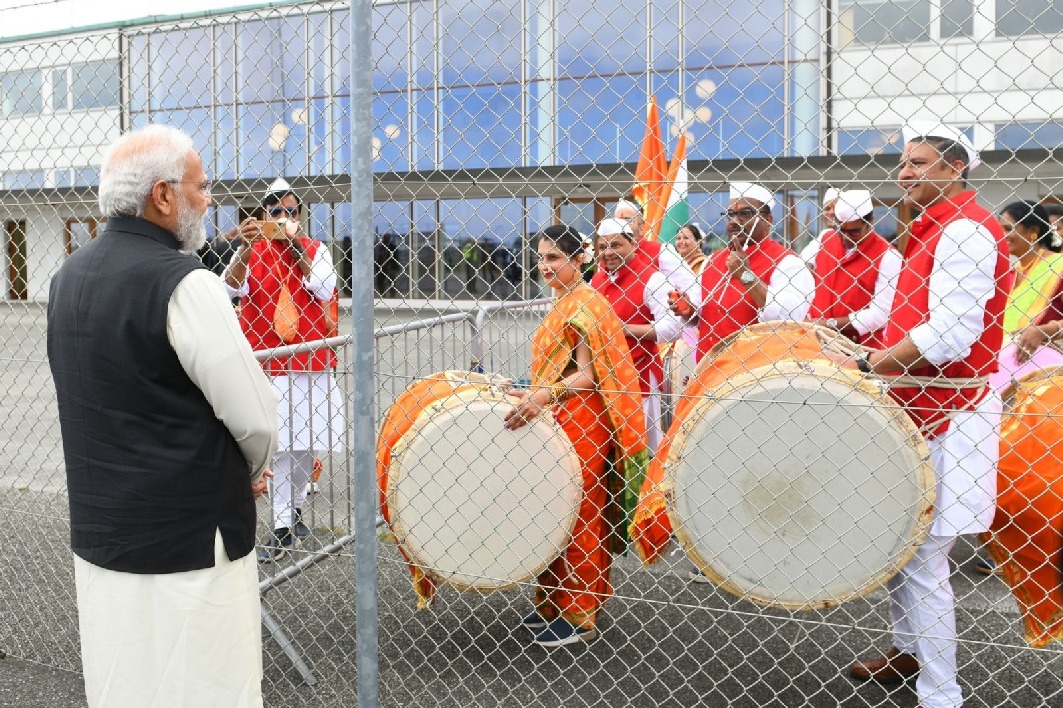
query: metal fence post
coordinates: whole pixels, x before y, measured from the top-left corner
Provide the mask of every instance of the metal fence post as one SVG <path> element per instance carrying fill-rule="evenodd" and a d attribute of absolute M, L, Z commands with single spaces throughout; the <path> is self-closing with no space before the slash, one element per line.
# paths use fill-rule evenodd
<path fill-rule="evenodd" d="M 375 459 L 373 412 L 374 364 L 373 313 L 373 261 L 366 258 L 354 258 L 352 262 L 352 399 L 353 453 L 349 459 L 353 467 L 351 496 L 354 502 L 356 610 L 357 695 L 359 708 L 375 708 L 379 703 L 377 567 L 375 471 L 371 461 Z M 370 0 L 350 0 L 351 74 L 351 201 L 353 253 L 372 254 L 374 248 L 372 210 L 373 206 L 371 141 L 372 137 L 372 112 L 370 34 L 372 26 L 372 9 Z"/>

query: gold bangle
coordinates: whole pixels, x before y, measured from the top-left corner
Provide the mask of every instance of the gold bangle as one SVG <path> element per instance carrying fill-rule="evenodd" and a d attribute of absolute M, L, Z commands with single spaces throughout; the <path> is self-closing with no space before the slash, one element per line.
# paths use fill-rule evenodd
<path fill-rule="evenodd" d="M 552 399 L 554 403 L 561 403 L 571 397 L 572 392 L 562 380 L 549 387 Z"/>

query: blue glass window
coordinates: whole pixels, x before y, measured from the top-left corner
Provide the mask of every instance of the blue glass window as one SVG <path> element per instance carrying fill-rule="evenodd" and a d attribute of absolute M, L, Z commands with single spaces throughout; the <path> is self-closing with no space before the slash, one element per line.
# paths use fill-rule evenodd
<path fill-rule="evenodd" d="M 606 74 L 616 72 L 636 72 L 645 70 L 647 30 L 645 26 L 646 0 L 620 0 L 610 3 L 596 3 L 589 0 L 571 0 L 556 3 L 557 15 L 554 25 L 557 45 L 557 76 L 581 77 L 590 74 Z"/>
<path fill-rule="evenodd" d="M 407 25 L 409 20 L 409 8 L 405 3 L 375 5 L 373 9 L 372 66 L 372 85 L 375 90 L 389 90 L 404 89 L 408 83 L 407 64 L 409 46 Z"/>
<path fill-rule="evenodd" d="M 1063 144 L 1063 121 L 1047 121 L 1049 122 L 999 124 L 995 126 L 996 136 L 996 145 L 998 149 L 1016 150 L 1031 149 L 1054 149 Z"/>
<path fill-rule="evenodd" d="M 839 16 L 840 30 L 840 44 L 844 46 L 853 40 L 861 44 L 896 43 L 908 43 L 928 40 L 930 25 L 930 3 L 926 0 L 848 0 L 841 3 Z"/>
<path fill-rule="evenodd" d="M 238 107 L 240 133 L 239 146 L 239 176 L 244 178 L 305 175 L 308 162 L 307 151 L 307 124 L 292 120 L 306 105 L 299 103 L 274 102 Z"/>
<path fill-rule="evenodd" d="M 329 40 L 330 36 L 329 30 L 330 14 L 321 12 L 308 15 L 311 59 L 310 80 L 310 95 L 316 97 L 327 96 L 330 91 L 328 70 L 332 63 L 332 55 L 333 47 Z"/>
<path fill-rule="evenodd" d="M 1063 32 L 1063 4 L 1058 0 L 995 0 L 997 31 L 998 36 L 1044 35 L 1049 36 Z"/>
<path fill-rule="evenodd" d="M 219 107 L 214 108 L 215 121 L 214 132 L 214 153 L 215 163 L 213 167 L 213 178 L 218 179 L 234 179 L 237 174 L 237 146 L 239 139 L 236 133 L 236 123 L 233 107 Z"/>
<path fill-rule="evenodd" d="M 373 102 L 373 137 L 374 171 L 404 171 L 409 169 L 409 163 L 407 146 L 409 141 L 408 120 L 408 102 L 405 93 L 387 93 L 375 95 Z"/>
<path fill-rule="evenodd" d="M 709 70 L 688 73 L 686 109 L 697 116 L 700 109 L 708 108 L 708 112 L 700 111 L 701 119 L 696 119 L 689 128 L 693 138 L 689 146 L 688 159 L 741 158 L 782 155 L 785 148 L 783 126 L 785 107 L 783 96 L 783 68 L 777 64 L 759 67 L 736 67 L 724 70 Z"/>
<path fill-rule="evenodd" d="M 452 86 L 517 80 L 520 75 L 521 20 L 519 3 L 485 0 L 439 0 L 438 12 L 441 31 L 441 79 L 444 85 Z"/>
<path fill-rule="evenodd" d="M 784 43 L 784 0 L 768 0 L 758 3 L 736 4 L 722 0 L 707 0 L 699 3 L 688 3 L 683 30 L 686 41 L 684 64 L 689 68 L 738 64 L 753 64 L 781 60 Z"/>
<path fill-rule="evenodd" d="M 334 140 L 339 138 L 330 132 L 329 100 L 319 98 L 312 100 L 310 105 L 309 126 L 310 156 L 311 162 L 310 173 L 314 175 L 321 175 L 330 174 L 336 171 L 332 164 L 332 150 L 329 144 L 330 137 Z"/>
<path fill-rule="evenodd" d="M 150 69 L 151 106 L 152 110 L 206 106 L 212 103 L 212 78 L 214 74 L 212 63 L 212 45 L 210 28 L 196 28 L 162 32 L 152 35 L 150 40 L 151 65 Z"/>
<path fill-rule="evenodd" d="M 150 64 L 149 59 L 149 43 L 147 35 L 139 34 L 133 34 L 129 39 L 128 59 L 129 63 L 129 98 L 132 111 L 138 111 L 147 109 L 148 93 L 148 80 Z"/>
<path fill-rule="evenodd" d="M 616 76 L 607 79 L 595 77 L 578 80 L 562 80 L 557 82 L 558 127 L 557 146 L 557 159 L 560 164 L 584 164 L 600 162 L 628 162 L 636 159 L 644 135 L 647 99 L 641 80 L 635 77 Z"/>
<path fill-rule="evenodd" d="M 73 110 L 115 107 L 119 105 L 120 78 L 119 62 L 117 60 L 76 64 L 71 67 L 71 77 L 70 90 Z"/>
<path fill-rule="evenodd" d="M 514 83 L 509 85 L 479 87 L 471 89 L 449 89 L 441 92 L 440 110 L 440 145 L 442 169 L 514 166 L 521 165 L 520 112 L 520 87 Z"/>
<path fill-rule="evenodd" d="M 307 91 L 307 69 L 305 63 L 305 27 L 304 16 L 292 16 L 287 18 L 248 22 L 241 27 L 237 34 L 238 78 L 238 95 L 240 101 L 249 102 L 271 101 L 280 98 L 296 99 L 305 96 Z"/>
<path fill-rule="evenodd" d="M 44 187 L 45 173 L 42 169 L 35 171 L 13 171 L 4 173 L 2 181 L 5 189 L 15 190 L 24 189 L 39 189 Z"/>
<path fill-rule="evenodd" d="M 42 111 L 43 101 L 42 97 L 43 81 L 43 72 L 39 70 L 9 72 L 0 74 L 0 117 L 18 116 L 23 115 L 38 114 Z"/>

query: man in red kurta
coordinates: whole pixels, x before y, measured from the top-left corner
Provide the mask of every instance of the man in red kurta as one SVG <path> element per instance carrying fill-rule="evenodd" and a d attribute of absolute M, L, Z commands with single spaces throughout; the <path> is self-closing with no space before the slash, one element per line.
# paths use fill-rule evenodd
<path fill-rule="evenodd" d="M 987 531 L 995 511 L 996 465 L 999 453 L 1000 400 L 983 380 L 996 369 L 996 357 L 1003 339 L 1002 318 L 1010 285 L 1006 240 L 994 215 L 976 203 L 975 193 L 966 187 L 968 170 L 978 165 L 977 153 L 964 135 L 950 126 L 929 124 L 906 129 L 898 179 L 906 202 L 923 212 L 912 225 L 890 318 L 883 334 L 883 347 L 845 363 L 881 376 L 906 375 L 921 377 L 917 382 L 898 381 L 888 389 L 925 434 L 937 480 L 937 497 L 930 532 L 911 560 L 888 582 L 894 643 L 883 657 L 854 663 L 849 672 L 856 678 L 887 683 L 918 674 L 916 689 L 922 708 L 958 708 L 964 700 L 957 678 L 955 600 L 950 583 L 949 553 L 959 535 Z"/>
<path fill-rule="evenodd" d="M 663 378 L 663 368 L 658 343 L 673 341 L 681 335 L 682 323 L 669 309 L 668 296 L 672 285 L 647 259 L 639 257 L 636 245 L 627 224 L 617 219 L 604 219 L 596 231 L 599 267 L 590 284 L 607 299 L 623 324 L 626 341 L 639 376 L 646 422 L 648 447 L 653 455 L 662 440 L 660 388 Z"/>
<path fill-rule="evenodd" d="M 814 291 L 814 279 L 802 260 L 789 249 L 770 238 L 773 219 L 771 211 L 776 202 L 770 191 L 760 185 L 748 183 L 733 183 L 730 188 L 730 201 L 726 212 L 729 246 L 710 255 L 702 273 L 701 302 L 683 303 L 697 308 L 699 335 L 697 355 L 698 360 L 721 340 L 748 325 L 775 320 L 804 320 Z"/>
<path fill-rule="evenodd" d="M 838 330 L 864 346 L 879 348 L 881 331 L 889 315 L 901 266 L 901 256 L 888 242 L 873 230 L 873 204 L 870 192 L 863 190 L 841 192 L 836 202 L 837 227 L 825 231 L 802 251 L 801 258 L 809 265 L 815 277 L 816 287 L 808 318 Z"/>

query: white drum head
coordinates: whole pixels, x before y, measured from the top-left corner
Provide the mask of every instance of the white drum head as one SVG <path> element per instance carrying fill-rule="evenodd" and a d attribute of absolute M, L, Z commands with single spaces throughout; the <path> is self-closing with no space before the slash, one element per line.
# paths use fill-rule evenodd
<path fill-rule="evenodd" d="M 934 499 L 934 484 L 928 449 L 909 418 L 873 386 L 828 365 L 791 361 L 757 369 L 723 384 L 697 404 L 678 432 L 666 465 L 675 490 L 669 512 L 677 536 L 695 563 L 712 579 L 735 594 L 760 603 L 793 610 L 829 607 L 880 587 L 907 562 L 929 529 Z"/>
<path fill-rule="evenodd" d="M 513 407 L 503 395 L 482 389 L 462 391 L 428 407 L 394 448 L 387 492 L 393 532 L 414 563 L 439 580 L 465 590 L 498 590 L 529 579 L 540 573 L 568 545 L 582 498 L 582 477 L 578 460 L 568 438 L 547 413 L 515 432 L 503 428 L 503 417 Z"/>

